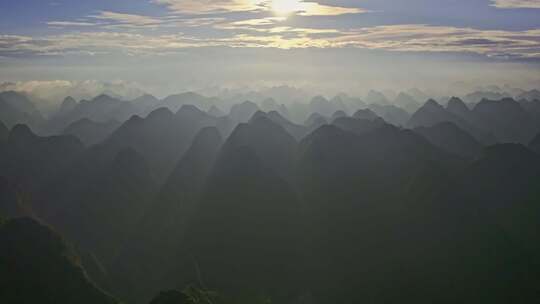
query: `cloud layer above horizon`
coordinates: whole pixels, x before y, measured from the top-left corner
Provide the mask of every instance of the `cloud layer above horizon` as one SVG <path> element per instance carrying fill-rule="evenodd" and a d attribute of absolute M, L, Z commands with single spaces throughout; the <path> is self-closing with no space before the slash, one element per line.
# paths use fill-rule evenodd
<path fill-rule="evenodd" d="M 474 56 L 487 60 L 538 64 L 540 60 L 540 0 L 361 0 L 158 0 L 118 1 L 96 0 L 86 1 L 50 0 L 55 2 L 32 0 L 0 2 L 0 65 L 15 66 L 23 61 L 46 60 L 61 65 L 69 65 L 72 60 L 98 60 L 102 65 L 113 64 L 128 58 L 166 57 L 187 54 L 198 54 L 200 49 L 264 49 L 287 50 L 302 49 L 325 50 L 355 49 L 383 54 L 446 54 L 447 58 L 458 56 Z"/>

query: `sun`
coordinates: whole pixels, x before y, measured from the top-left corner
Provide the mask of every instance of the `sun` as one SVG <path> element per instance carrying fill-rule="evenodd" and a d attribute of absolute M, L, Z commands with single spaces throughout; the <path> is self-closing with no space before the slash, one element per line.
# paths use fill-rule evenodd
<path fill-rule="evenodd" d="M 273 0 L 271 3 L 271 8 L 273 12 L 277 15 L 282 16 L 287 16 L 299 11 L 301 11 L 303 6 L 301 0 Z"/>

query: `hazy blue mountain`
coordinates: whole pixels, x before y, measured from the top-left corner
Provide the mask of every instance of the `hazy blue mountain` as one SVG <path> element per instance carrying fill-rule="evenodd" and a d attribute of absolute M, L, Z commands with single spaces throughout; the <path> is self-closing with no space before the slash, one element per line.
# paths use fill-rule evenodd
<path fill-rule="evenodd" d="M 221 109 L 214 105 L 209 109 L 209 111 L 207 113 L 212 116 L 216 117 L 220 117 L 225 116 L 225 114 Z"/>
<path fill-rule="evenodd" d="M 338 110 L 335 104 L 332 104 L 329 100 L 322 96 L 315 96 L 310 102 L 310 109 L 311 113 L 317 113 L 323 115 L 321 116 L 329 117 Z"/>
<path fill-rule="evenodd" d="M 9 128 L 11 128 L 17 124 L 26 124 L 35 129 L 40 128 L 44 121 L 43 117 L 28 98 L 23 94 L 11 91 L 10 91 L 0 93 L 0 120 Z"/>
<path fill-rule="evenodd" d="M 13 91 L 6 91 L 4 92 L 0 92 L 0 100 L 4 101 L 19 111 L 27 114 L 33 117 L 42 119 L 41 115 L 29 98 L 25 95 L 21 93 Z"/>
<path fill-rule="evenodd" d="M 232 127 L 228 120 L 211 116 L 192 105 L 184 105 L 175 115 L 168 108 L 161 108 L 154 111 L 144 119 L 136 116 L 127 121 L 114 132 L 101 144 L 101 149 L 108 155 L 112 156 L 120 150 L 129 147 L 134 149 L 144 157 L 156 178 L 160 181 L 165 180 L 173 167 L 187 150 L 200 129 L 210 126 L 216 126 L 226 135 Z"/>
<path fill-rule="evenodd" d="M 63 101 L 58 111 L 55 115 L 64 115 L 70 112 L 76 108 L 77 104 L 77 102 L 73 97 L 69 96 L 63 100 Z"/>
<path fill-rule="evenodd" d="M 478 103 L 484 99 L 493 100 L 499 100 L 505 98 L 512 97 L 508 94 L 499 92 L 483 91 L 478 91 L 466 95 L 462 98 L 468 103 L 470 103 L 474 104 Z"/>
<path fill-rule="evenodd" d="M 249 101 L 242 102 L 244 103 L 234 105 L 231 109 L 229 114 L 229 118 L 233 121 L 240 123 L 244 123 L 249 121 L 254 114 L 258 111 L 259 111 L 259 107 L 254 103 Z"/>
<path fill-rule="evenodd" d="M 84 118 L 67 126 L 67 127 L 63 132 L 63 134 L 76 136 L 78 138 L 87 146 L 93 145 L 101 142 L 113 133 L 120 125 L 120 123 L 116 121 L 112 121 L 105 123 L 100 123 L 94 122 L 86 118 Z"/>
<path fill-rule="evenodd" d="M 402 108 L 411 114 L 415 112 L 421 107 L 421 103 L 420 103 L 412 96 L 406 93 L 402 92 L 401 91 L 394 101 L 394 104 Z M 423 100 L 427 100 L 427 98 L 425 99 L 421 99 Z"/>
<path fill-rule="evenodd" d="M 348 117 L 341 117 L 334 120 L 332 124 L 346 131 L 352 132 L 356 134 L 363 134 L 374 130 L 382 127 L 387 124 L 385 121 L 379 118 L 374 120 L 363 119 Z"/>
<path fill-rule="evenodd" d="M 82 119 L 87 119 L 99 123 L 106 123 L 112 121 L 124 122 L 133 115 L 144 113 L 145 107 L 141 105 L 137 105 L 129 101 L 125 101 L 106 95 L 102 94 L 90 100 L 82 100 L 70 111 L 59 113 L 47 122 L 46 129 L 47 133 L 56 134 L 60 133 L 71 124 Z"/>
<path fill-rule="evenodd" d="M 279 125 L 284 129 L 297 140 L 301 140 L 309 132 L 309 128 L 304 126 L 295 124 L 291 122 L 276 111 L 272 111 L 268 113 L 261 112 L 255 113 L 251 120 L 252 121 L 259 117 L 265 117 L 269 119 L 275 123 Z"/>
<path fill-rule="evenodd" d="M 203 110 L 206 111 L 210 109 L 212 105 L 216 104 L 217 100 L 216 98 L 211 98 L 207 97 L 191 92 L 187 92 L 180 94 L 172 95 L 167 97 L 162 100 L 158 107 L 165 107 L 169 108 L 173 112 L 177 112 L 182 106 L 191 105 Z"/>
<path fill-rule="evenodd" d="M 369 109 L 361 109 L 354 113 L 353 117 L 357 119 L 375 120 L 379 118 L 380 118 L 376 113 Z"/>
<path fill-rule="evenodd" d="M 525 92 L 516 97 L 519 100 L 524 99 L 529 101 L 540 100 L 540 91 L 535 89 L 527 92 Z"/>
<path fill-rule="evenodd" d="M 372 90 L 368 92 L 368 94 L 365 100 L 367 104 L 373 104 L 388 105 L 391 103 L 383 93 L 376 91 Z"/>
<path fill-rule="evenodd" d="M 414 129 L 415 132 L 423 136 L 434 145 L 450 153 L 470 159 L 474 159 L 480 156 L 483 150 L 483 146 L 471 135 L 461 129 L 452 122 L 444 122 L 428 127 L 419 127 Z"/>
<path fill-rule="evenodd" d="M 387 105 L 385 106 L 376 104 L 372 104 L 368 106 L 371 110 L 386 121 L 397 126 L 405 126 L 409 120 L 411 116 L 408 112 L 396 106 L 392 105 Z"/>

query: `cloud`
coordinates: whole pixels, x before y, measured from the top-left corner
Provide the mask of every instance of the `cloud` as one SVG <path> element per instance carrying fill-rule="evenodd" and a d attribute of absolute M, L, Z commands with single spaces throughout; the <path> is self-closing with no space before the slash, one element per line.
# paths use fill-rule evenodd
<path fill-rule="evenodd" d="M 63 21 L 49 21 L 51 22 L 47 22 L 47 25 L 55 27 L 69 27 L 73 26 L 77 27 L 88 26 L 94 26 L 95 24 L 96 23 L 86 22 L 81 22 Z"/>
<path fill-rule="evenodd" d="M 358 8 L 349 8 L 336 6 L 322 5 L 315 2 L 305 2 L 301 1 L 299 4 L 299 15 L 304 16 L 336 16 L 346 14 L 352 14 L 365 13 L 368 11 Z"/>
<path fill-rule="evenodd" d="M 286 6 L 290 9 L 291 13 L 295 13 L 302 16 L 334 16 L 355 13 L 363 13 L 367 11 L 359 8 L 350 8 L 338 6 L 327 5 L 323 5 L 313 1 L 295 0 L 152 0 L 153 3 L 166 6 L 171 10 L 179 13 L 194 14 L 200 14 L 222 12 L 236 12 L 259 11 L 271 11 L 276 5 L 276 1 L 280 1 L 279 6 Z"/>
<path fill-rule="evenodd" d="M 176 12 L 190 14 L 199 14 L 221 12 L 225 12 L 252 11 L 261 9 L 261 5 L 265 0 L 152 0 L 152 3 L 163 5 Z"/>
<path fill-rule="evenodd" d="M 498 8 L 506 9 L 523 8 L 540 8 L 540 0 L 492 0 L 494 6 Z"/>
<path fill-rule="evenodd" d="M 152 56 L 178 53 L 188 48 L 216 46 L 224 47 L 275 48 L 285 49 L 302 48 L 356 48 L 378 50 L 409 52 L 446 52 L 471 53 L 500 58 L 527 58 L 540 59 L 540 30 L 515 31 L 487 30 L 441 26 L 419 25 L 397 25 L 360 28 L 347 30 L 304 28 L 285 26 L 267 26 L 247 21 L 239 28 L 231 27 L 231 30 L 221 34 L 219 38 L 190 37 L 183 34 L 146 34 L 102 32 L 88 32 L 48 36 L 36 38 L 26 36 L 0 35 L 0 55 L 5 57 L 82 54 L 87 55 L 96 55 L 114 53 L 121 53 L 133 56 Z"/>
<path fill-rule="evenodd" d="M 162 20 L 160 19 L 147 16 L 132 14 L 121 13 L 109 11 L 103 11 L 99 13 L 101 14 L 95 15 L 89 16 L 89 17 L 101 20 L 104 20 L 113 22 L 117 25 L 142 26 L 140 27 L 152 27 L 157 26 L 162 23 Z"/>

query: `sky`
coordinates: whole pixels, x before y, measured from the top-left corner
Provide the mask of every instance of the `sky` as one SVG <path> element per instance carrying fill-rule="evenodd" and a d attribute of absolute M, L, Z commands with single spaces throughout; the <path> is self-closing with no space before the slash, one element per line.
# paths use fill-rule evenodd
<path fill-rule="evenodd" d="M 444 88 L 457 81 L 473 82 L 480 84 L 508 84 L 525 88 L 540 88 L 540 0 L 249 0 L 1 0 L 0 5 L 0 81 L 20 82 L 35 81 L 126 81 L 158 94 L 214 86 L 266 86 L 287 84 L 329 91 L 351 91 L 369 88 L 403 88 L 407 87 Z"/>

